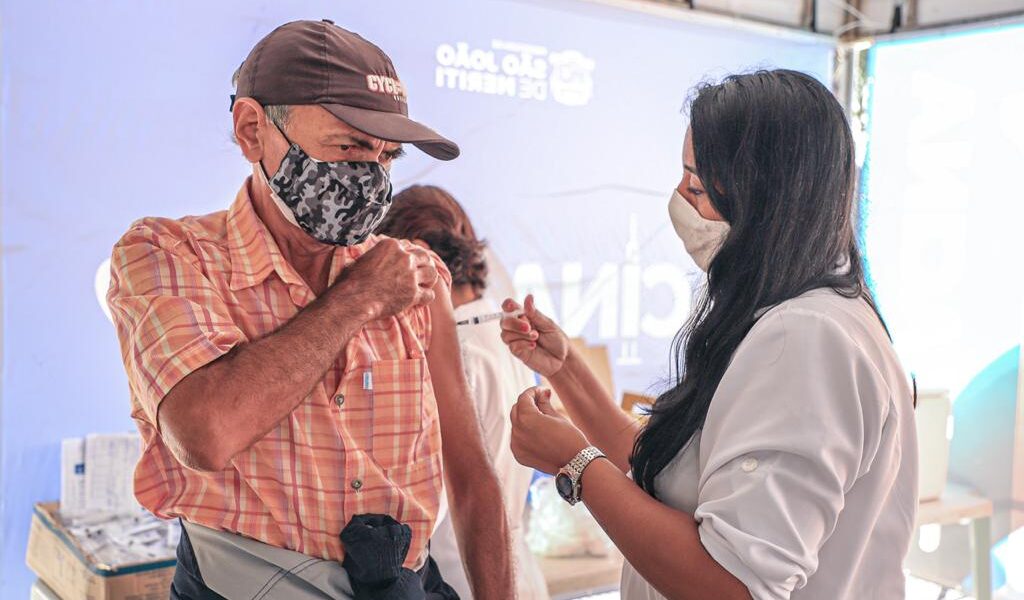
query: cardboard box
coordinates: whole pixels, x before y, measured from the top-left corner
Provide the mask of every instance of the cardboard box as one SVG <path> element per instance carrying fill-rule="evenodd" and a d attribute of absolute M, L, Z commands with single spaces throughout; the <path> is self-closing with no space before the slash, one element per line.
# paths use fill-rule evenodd
<path fill-rule="evenodd" d="M 621 404 L 622 409 L 627 413 L 633 416 L 641 416 L 639 410 L 649 408 L 654 404 L 656 397 L 630 392 L 624 392 Z"/>
<path fill-rule="evenodd" d="M 598 380 L 611 397 L 614 397 L 615 392 L 612 367 L 607 346 L 599 344 L 597 345 L 589 345 L 583 338 L 571 338 L 570 343 L 580 354 L 583 360 L 590 368 Z"/>
<path fill-rule="evenodd" d="M 58 503 L 36 503 L 32 519 L 26 556 L 27 564 L 45 584 L 64 600 L 167 600 L 176 562 L 172 560 L 133 564 L 116 568 L 94 564 L 90 557 L 86 556 L 61 523 L 57 515 Z"/>

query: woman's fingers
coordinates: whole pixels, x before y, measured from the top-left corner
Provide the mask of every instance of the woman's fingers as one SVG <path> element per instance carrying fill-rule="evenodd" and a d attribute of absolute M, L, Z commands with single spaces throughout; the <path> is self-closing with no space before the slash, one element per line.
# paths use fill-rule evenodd
<path fill-rule="evenodd" d="M 511 331 L 505 331 L 501 333 L 501 340 L 507 345 L 517 342 L 535 343 L 537 338 L 536 332 L 532 332 L 527 334 Z"/>
<path fill-rule="evenodd" d="M 535 338 L 537 334 L 530 325 L 530 324 L 518 318 L 504 317 L 500 323 L 501 329 L 506 332 L 511 332 L 524 335 L 533 335 Z"/>
<path fill-rule="evenodd" d="M 535 342 L 521 341 L 518 341 L 508 344 L 509 349 L 512 353 L 512 354 L 518 358 L 522 358 L 527 357 L 532 350 L 536 349 L 536 345 Z"/>
<path fill-rule="evenodd" d="M 510 328 L 506 328 L 502 327 L 501 340 L 507 344 L 516 341 L 536 341 L 540 334 L 535 330 L 529 329 L 524 331 L 522 328 L 514 326 Z"/>
<path fill-rule="evenodd" d="M 545 415 L 558 417 L 560 416 L 551 403 L 551 396 L 552 394 L 550 389 L 541 389 L 535 399 L 535 404 L 538 410 Z"/>
<path fill-rule="evenodd" d="M 511 331 L 523 333 L 528 333 L 532 328 L 528 320 L 524 316 L 514 317 L 509 316 L 501 318 L 500 325 L 503 331 Z M 510 314 L 515 313 L 520 310 L 519 305 L 514 301 L 510 299 L 506 299 L 502 306 L 503 311 Z"/>
<path fill-rule="evenodd" d="M 513 299 L 509 298 L 502 303 L 502 310 L 507 314 L 522 313 L 517 317 L 507 317 L 502 320 L 503 325 L 510 329 L 514 329 L 518 328 L 526 332 L 530 327 L 529 309 L 523 307 Z M 532 294 L 527 296 L 526 303 L 532 306 L 533 298 Z"/>
<path fill-rule="evenodd" d="M 531 387 L 524 391 L 519 397 L 517 401 L 518 413 L 520 419 L 531 413 L 540 413 L 537 404 L 537 399 L 547 390 L 537 387 Z"/>
<path fill-rule="evenodd" d="M 531 294 L 526 297 L 524 304 L 524 315 L 534 327 L 546 331 L 557 326 L 551 319 L 536 308 L 535 298 Z"/>

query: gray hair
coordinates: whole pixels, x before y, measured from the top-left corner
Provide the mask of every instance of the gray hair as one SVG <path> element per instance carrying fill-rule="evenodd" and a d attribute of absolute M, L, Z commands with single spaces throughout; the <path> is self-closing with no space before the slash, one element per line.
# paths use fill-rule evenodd
<path fill-rule="evenodd" d="M 284 131 L 289 119 L 291 106 L 289 105 L 262 105 L 268 119 L 277 126 L 279 130 Z M 239 67 L 234 73 L 231 80 L 232 86 L 237 92 L 237 88 L 241 67 Z"/>

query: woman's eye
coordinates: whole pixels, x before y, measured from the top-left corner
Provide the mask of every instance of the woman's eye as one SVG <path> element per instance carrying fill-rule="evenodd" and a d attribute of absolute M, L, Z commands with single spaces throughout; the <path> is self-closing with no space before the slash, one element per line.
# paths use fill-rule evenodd
<path fill-rule="evenodd" d="M 696 196 L 700 196 L 704 194 L 704 191 L 696 188 L 688 188 L 688 190 L 692 195 Z"/>
<path fill-rule="evenodd" d="M 343 151 L 348 151 L 353 147 L 350 145 L 340 145 L 339 148 Z"/>

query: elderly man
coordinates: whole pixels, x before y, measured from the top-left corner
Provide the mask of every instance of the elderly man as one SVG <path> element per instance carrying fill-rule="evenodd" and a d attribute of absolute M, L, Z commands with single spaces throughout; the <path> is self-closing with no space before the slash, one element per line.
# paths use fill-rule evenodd
<path fill-rule="evenodd" d="M 407 117 L 406 93 L 387 55 L 368 41 L 329 22 L 299 21 L 280 26 L 258 43 L 240 67 L 232 109 L 235 138 L 253 169 L 228 211 L 181 219 L 147 218 L 135 223 L 114 248 L 109 296 L 131 389 L 133 415 L 146 444 L 134 477 L 136 497 L 159 517 L 180 517 L 184 526 L 171 598 L 453 598 L 426 552 L 428 541 L 448 496 L 476 598 L 514 598 L 506 520 L 499 486 L 488 460 L 462 371 L 450 300 L 450 275 L 435 255 L 409 244 L 371 235 L 392 203 L 389 167 L 407 141 L 435 158 L 450 160 L 459 154 L 455 144 Z"/>

